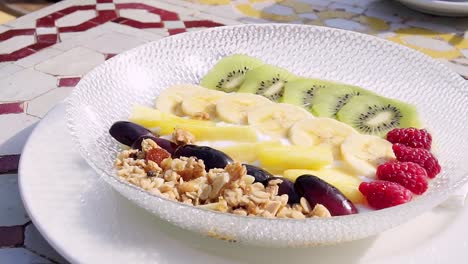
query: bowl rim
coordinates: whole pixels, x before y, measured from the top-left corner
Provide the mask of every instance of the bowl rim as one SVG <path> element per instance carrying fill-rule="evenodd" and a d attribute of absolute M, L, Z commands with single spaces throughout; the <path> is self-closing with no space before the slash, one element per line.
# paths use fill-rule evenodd
<path fill-rule="evenodd" d="M 420 204 L 424 204 L 424 206 L 418 206 L 418 210 L 410 210 L 417 212 L 416 216 L 438 205 L 453 192 L 468 182 L 468 172 L 455 181 L 449 184 L 446 188 L 435 193 L 424 194 L 407 203 L 388 208 L 350 215 L 336 216 L 324 219 L 320 218 L 293 219 L 283 218 L 271 218 L 244 216 L 220 212 L 186 204 L 153 194 L 116 177 L 115 170 L 111 172 L 104 170 L 94 163 L 87 150 L 81 145 L 76 128 L 80 125 L 75 123 L 72 114 L 73 102 L 75 98 L 80 91 L 83 84 L 98 69 L 108 67 L 112 62 L 123 58 L 152 45 L 157 42 L 178 40 L 192 35 L 209 34 L 213 32 L 224 30 L 233 30 L 241 28 L 275 28 L 279 27 L 302 28 L 314 28 L 324 32 L 329 31 L 361 38 L 366 41 L 376 41 L 385 45 L 389 45 L 405 52 L 410 52 L 429 63 L 449 74 L 450 79 L 455 81 L 465 88 L 459 91 L 468 94 L 468 86 L 463 78 L 441 62 L 436 60 L 421 52 L 376 36 L 366 34 L 342 29 L 333 28 L 322 26 L 295 24 L 267 23 L 257 24 L 253 24 L 245 24 L 215 27 L 198 31 L 193 31 L 166 37 L 140 45 L 117 55 L 94 68 L 85 74 L 65 102 L 66 106 L 66 112 L 67 126 L 71 135 L 73 143 L 78 149 L 80 154 L 86 161 L 97 173 L 101 177 L 106 176 L 106 178 L 130 188 L 145 195 L 149 195 L 153 199 L 158 199 L 165 202 L 169 202 L 188 209 L 201 210 L 213 215 L 221 215 L 233 217 L 240 219 L 247 219 L 259 222 L 262 221 L 275 221 L 296 223 L 301 224 L 306 222 L 310 223 L 327 222 L 327 223 L 351 219 L 358 220 L 361 218 L 379 218 L 383 216 L 390 216 L 404 208 Z M 430 204 L 424 202 L 432 200 Z"/>

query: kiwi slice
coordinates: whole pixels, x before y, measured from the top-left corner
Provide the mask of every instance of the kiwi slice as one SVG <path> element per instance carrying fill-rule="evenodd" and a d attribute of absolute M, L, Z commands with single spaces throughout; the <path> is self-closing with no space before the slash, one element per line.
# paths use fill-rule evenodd
<path fill-rule="evenodd" d="M 347 104 L 350 99 L 356 96 L 367 95 L 373 95 L 373 93 L 369 91 L 356 86 L 354 86 L 338 83 L 334 83 L 333 87 L 329 87 L 329 89 L 320 89 L 314 97 L 312 108 L 311 112 L 315 115 L 320 117 L 324 117 L 335 118 L 337 114 L 343 106 Z"/>
<path fill-rule="evenodd" d="M 316 96 L 319 92 L 319 90 L 326 88 L 327 89 L 333 89 L 339 84 L 332 82 L 315 79 L 303 79 L 299 79 L 286 83 L 283 98 L 283 102 L 295 105 L 300 106 L 312 112 L 312 107 L 314 103 Z"/>
<path fill-rule="evenodd" d="M 361 96 L 356 96 L 350 99 L 348 103 L 337 113 L 337 119 L 350 125 L 358 131 L 362 133 L 384 136 L 391 130 L 395 128 L 414 127 L 422 127 L 415 107 L 409 104 L 396 100 L 370 95 L 365 95 Z"/>
<path fill-rule="evenodd" d="M 286 84 L 290 81 L 297 79 L 298 77 L 284 69 L 277 67 L 271 65 L 265 64 L 250 71 L 246 74 L 244 82 L 238 92 L 251 93 L 261 95 L 273 101 L 277 102 L 281 101 L 281 99 L 284 93 L 284 88 Z"/>
<path fill-rule="evenodd" d="M 246 73 L 252 69 L 257 67 L 263 64 L 263 62 L 255 58 L 246 55 L 238 54 L 225 57 L 218 61 L 210 71 L 205 75 L 201 81 L 201 86 L 206 88 L 218 90 L 226 92 L 233 92 L 237 91 L 244 81 Z"/>

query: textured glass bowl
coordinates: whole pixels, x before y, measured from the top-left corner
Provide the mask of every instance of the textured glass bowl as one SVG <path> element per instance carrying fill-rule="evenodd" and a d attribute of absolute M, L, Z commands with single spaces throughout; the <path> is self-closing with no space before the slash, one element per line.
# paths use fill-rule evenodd
<path fill-rule="evenodd" d="M 85 76 L 74 90 L 67 104 L 68 125 L 81 154 L 103 179 L 124 196 L 146 210 L 173 224 L 202 234 L 249 244 L 273 247 L 297 247 L 336 243 L 358 239 L 373 235 L 402 223 L 428 210 L 444 200 L 448 195 L 465 182 L 468 171 L 468 148 L 467 123 L 468 87 L 463 79 L 438 62 L 418 52 L 378 38 L 352 32 L 328 28 L 297 25 L 264 24 L 224 27 L 173 36 L 135 48 L 104 63 Z M 339 81 L 360 86 L 374 91 L 382 95 L 400 99 L 417 106 L 425 123 L 435 138 L 435 147 L 444 171 L 431 184 L 426 194 L 407 204 L 383 210 L 328 219 L 272 219 L 238 216 L 201 209 L 155 196 L 118 179 L 112 166 L 120 145 L 107 133 L 114 121 L 126 120 L 133 105 L 140 104 L 151 106 L 161 90 L 178 83 L 199 83 L 201 77 L 222 57 L 233 53 L 242 53 L 257 57 L 268 63 L 283 67 L 298 75 Z"/>

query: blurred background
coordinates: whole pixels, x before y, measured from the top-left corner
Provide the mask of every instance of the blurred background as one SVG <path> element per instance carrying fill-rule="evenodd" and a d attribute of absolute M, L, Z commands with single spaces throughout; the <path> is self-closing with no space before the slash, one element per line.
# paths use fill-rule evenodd
<path fill-rule="evenodd" d="M 0 0 L 0 24 L 2 24 L 12 20 L 18 17 L 34 11 L 45 7 L 51 4 L 53 4 L 54 0 Z"/>

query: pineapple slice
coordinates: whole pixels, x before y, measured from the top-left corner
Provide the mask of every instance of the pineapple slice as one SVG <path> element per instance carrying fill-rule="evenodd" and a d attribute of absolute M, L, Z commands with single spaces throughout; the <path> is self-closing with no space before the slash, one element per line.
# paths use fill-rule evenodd
<path fill-rule="evenodd" d="M 251 163 L 258 160 L 258 150 L 263 147 L 272 146 L 281 146 L 281 143 L 278 141 L 267 141 L 263 142 L 259 142 L 254 144 L 248 143 L 242 143 L 230 146 L 216 148 L 229 155 L 232 159 L 236 161 L 241 162 Z"/>
<path fill-rule="evenodd" d="M 331 148 L 326 146 L 307 147 L 295 146 L 270 146 L 259 148 L 258 156 L 263 168 L 274 174 L 282 174 L 285 170 L 292 169 L 319 169 L 325 166 L 330 165 L 333 161 L 333 157 Z"/>
<path fill-rule="evenodd" d="M 175 125 L 175 127 L 183 129 L 193 134 L 197 141 L 209 140 L 210 141 L 225 140 L 229 141 L 250 142 L 257 142 L 257 134 L 255 130 L 247 126 L 228 126 L 226 127 L 208 126 L 197 125 L 185 123 Z"/>
<path fill-rule="evenodd" d="M 355 177 L 351 174 L 347 173 L 344 169 L 340 169 L 325 168 L 320 170 L 309 170 L 293 169 L 284 171 L 283 176 L 291 181 L 295 181 L 298 177 L 302 175 L 307 174 L 313 175 L 318 177 L 337 188 L 339 190 L 349 199 L 356 204 L 361 204 L 365 201 L 364 197 L 359 190 L 359 186 L 361 182 L 360 178 Z"/>
<path fill-rule="evenodd" d="M 172 133 L 176 127 L 182 124 L 196 125 L 201 126 L 207 126 L 214 127 L 215 123 L 214 122 L 198 120 L 182 118 L 168 113 L 165 113 L 153 108 L 142 106 L 135 106 L 128 120 L 141 125 L 147 128 L 154 128 L 158 127 L 160 134 L 164 135 L 168 135 Z"/>

